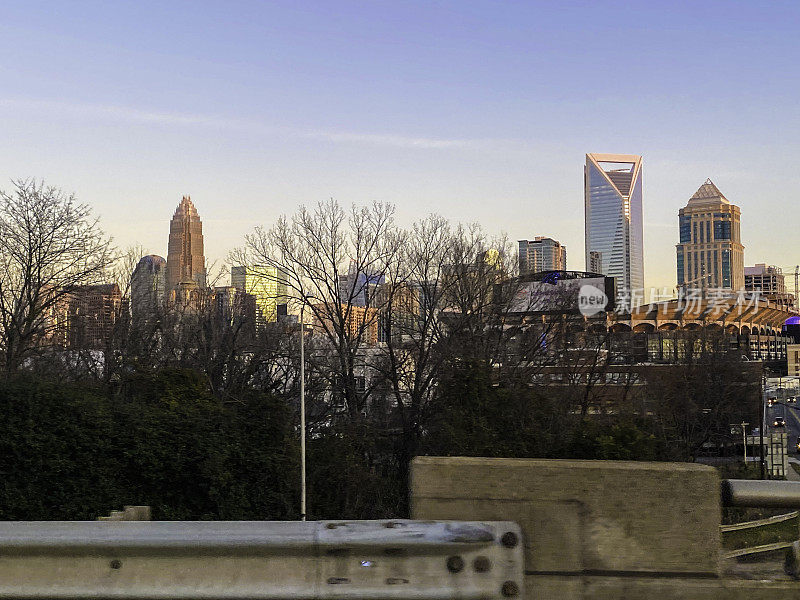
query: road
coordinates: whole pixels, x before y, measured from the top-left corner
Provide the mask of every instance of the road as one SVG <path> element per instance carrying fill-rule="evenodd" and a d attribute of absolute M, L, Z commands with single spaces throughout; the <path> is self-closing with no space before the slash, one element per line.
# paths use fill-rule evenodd
<path fill-rule="evenodd" d="M 791 403 L 787 402 L 783 399 L 779 399 L 772 406 L 767 408 L 767 418 L 766 416 L 767 427 L 766 431 L 782 432 L 787 433 L 788 437 L 787 443 L 790 462 L 798 463 L 798 456 L 796 444 L 800 436 L 800 403 Z M 782 428 L 776 428 L 771 426 L 776 416 L 782 416 L 785 420 L 786 426 Z M 800 476 L 790 467 L 786 475 L 788 480 L 800 480 Z M 793 394 L 797 394 L 797 390 L 779 390 L 779 395 L 787 396 Z"/>
<path fill-rule="evenodd" d="M 791 454 L 796 454 L 796 443 L 800 434 L 800 405 L 795 403 L 786 403 L 783 401 L 778 401 L 772 407 L 768 407 L 767 412 L 767 431 L 784 432 L 788 434 L 788 449 Z M 787 425 L 783 428 L 775 428 L 771 426 L 776 416 L 783 416 Z"/>

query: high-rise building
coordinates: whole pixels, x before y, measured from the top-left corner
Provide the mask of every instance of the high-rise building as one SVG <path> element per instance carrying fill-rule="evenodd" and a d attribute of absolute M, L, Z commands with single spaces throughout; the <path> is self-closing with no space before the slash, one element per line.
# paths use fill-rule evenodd
<path fill-rule="evenodd" d="M 585 263 L 588 270 L 614 277 L 618 291 L 631 290 L 640 290 L 644 288 L 642 195 L 642 157 L 637 155 L 599 154 L 587 154 L 584 176 L 585 194 Z"/>
<path fill-rule="evenodd" d="M 351 262 L 347 275 L 339 275 L 339 287 L 338 294 L 340 303 L 349 305 L 362 307 L 375 305 L 371 299 L 377 288 L 385 283 L 385 276 L 381 273 L 366 273 L 358 270 L 355 263 Z"/>
<path fill-rule="evenodd" d="M 257 318 L 259 324 L 278 321 L 280 317 L 286 316 L 287 295 L 287 278 L 285 273 L 277 268 L 270 266 L 258 265 L 256 266 L 236 266 L 231 268 L 231 285 L 238 290 L 251 295 L 255 297 Z"/>
<path fill-rule="evenodd" d="M 794 309 L 795 299 L 794 295 L 786 291 L 785 282 L 785 277 L 782 272 L 782 269 L 776 266 L 769 266 L 764 263 L 760 263 L 750 267 L 744 267 L 744 289 L 747 291 L 760 292 L 761 296 L 778 305 L 790 309 Z"/>
<path fill-rule="evenodd" d="M 258 309 L 255 297 L 233 286 L 214 287 L 212 301 L 213 314 L 218 324 L 229 326 L 236 323 L 241 327 L 240 331 L 246 335 L 255 333 L 258 322 Z"/>
<path fill-rule="evenodd" d="M 744 288 L 743 246 L 740 237 L 740 209 L 729 202 L 711 180 L 707 179 L 690 199 L 687 205 L 679 210 L 679 243 L 676 247 L 677 255 L 677 280 L 679 287 L 691 289 L 717 288 L 738 291 Z"/>
<path fill-rule="evenodd" d="M 344 319 L 342 330 L 342 335 L 353 341 L 358 341 L 365 345 L 374 345 L 378 342 L 379 322 L 379 311 L 375 308 L 341 303 L 337 305 L 319 305 L 312 307 L 314 316 L 313 325 L 316 329 L 322 332 L 336 331 L 337 324 L 335 322 L 339 317 L 336 311 L 341 311 L 341 315 Z"/>
<path fill-rule="evenodd" d="M 531 273 L 555 270 L 566 270 L 566 248 L 557 241 L 547 237 L 537 236 L 532 240 L 519 240 L 519 270 L 521 275 Z"/>
<path fill-rule="evenodd" d="M 66 347 L 82 349 L 102 349 L 109 341 L 122 311 L 122 296 L 118 284 L 105 284 L 77 286 L 60 298 L 54 310 L 54 323 L 53 340 Z"/>
<path fill-rule="evenodd" d="M 167 261 L 166 284 L 165 294 L 169 296 L 182 283 L 193 281 L 200 288 L 206 288 L 206 273 L 203 241 L 202 224 L 198 214 L 189 196 L 184 196 L 178 206 L 171 221 L 170 226 Z"/>
<path fill-rule="evenodd" d="M 155 255 L 149 255 L 141 258 L 131 276 L 130 285 L 131 311 L 134 319 L 148 318 L 156 314 L 159 308 L 164 305 L 166 294 L 166 261 L 163 257 Z"/>

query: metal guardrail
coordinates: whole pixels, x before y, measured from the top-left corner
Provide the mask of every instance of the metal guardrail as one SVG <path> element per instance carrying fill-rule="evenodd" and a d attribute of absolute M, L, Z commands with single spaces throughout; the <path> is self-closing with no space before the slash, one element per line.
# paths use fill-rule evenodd
<path fill-rule="evenodd" d="M 761 507 L 766 508 L 800 508 L 800 482 L 793 481 L 757 480 L 723 480 L 721 488 L 723 506 Z M 738 549 L 722 553 L 723 558 L 728 559 L 790 548 L 797 549 L 797 541 L 793 542 L 780 542 Z M 731 531 L 773 524 L 788 520 L 798 516 L 798 510 L 790 513 L 755 521 L 720 527 L 721 531 Z M 798 556 L 794 556 L 791 561 L 795 568 L 800 568 L 800 564 L 796 564 Z"/>
<path fill-rule="evenodd" d="M 187 598 L 301 600 L 426 600 L 485 600 L 517 597 L 523 595 L 524 568 L 521 529 L 512 522 L 396 521 L 255 522 L 158 522 L 134 521 L 72 522 L 0 522 L 0 598 L 97 598 L 166 600 Z"/>
<path fill-rule="evenodd" d="M 723 558 L 728 559 L 754 554 L 780 550 L 793 547 L 794 542 L 779 542 L 770 544 L 739 549 L 723 553 Z"/>
<path fill-rule="evenodd" d="M 800 481 L 752 480 L 723 480 L 721 489 L 722 495 L 723 506 L 761 507 L 766 508 L 800 508 Z"/>
<path fill-rule="evenodd" d="M 774 516 L 758 520 L 750 521 L 727 525 L 720 525 L 720 532 L 727 532 L 759 527 L 778 523 L 790 520 L 800 515 L 800 511 L 795 511 L 793 512 Z"/>

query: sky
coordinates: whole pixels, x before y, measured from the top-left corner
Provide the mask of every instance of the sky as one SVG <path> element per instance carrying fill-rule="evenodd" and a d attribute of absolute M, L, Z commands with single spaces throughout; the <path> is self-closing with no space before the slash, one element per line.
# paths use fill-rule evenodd
<path fill-rule="evenodd" d="M 674 287 L 678 210 L 708 177 L 741 209 L 745 264 L 767 262 L 791 271 L 800 260 L 797 241 L 800 137 L 800 3 L 735 1 L 609 2 L 604 0 L 544 2 L 452 1 L 192 2 L 43 2 L 0 2 L 0 189 L 9 189 L 11 179 L 34 177 L 61 188 L 90 205 L 120 248 L 141 244 L 147 251 L 165 256 L 170 219 L 182 195 L 191 195 L 203 222 L 207 258 L 220 263 L 258 225 L 269 227 L 278 216 L 332 197 L 346 205 L 382 201 L 396 204 L 399 225 L 436 212 L 456 222 L 479 222 L 490 235 L 505 234 L 513 240 L 549 235 L 567 246 L 568 269 L 584 269 L 583 168 L 587 152 L 643 155 L 645 287 Z"/>

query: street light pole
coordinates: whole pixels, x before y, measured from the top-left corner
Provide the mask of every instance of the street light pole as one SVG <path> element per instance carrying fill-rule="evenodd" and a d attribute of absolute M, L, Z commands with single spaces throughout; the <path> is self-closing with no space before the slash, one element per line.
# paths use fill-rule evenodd
<path fill-rule="evenodd" d="M 761 426 L 759 429 L 760 441 L 759 445 L 760 449 L 760 479 L 765 479 L 765 463 L 764 440 L 764 429 L 766 425 L 766 390 L 767 380 L 765 374 L 762 381 L 762 389 L 761 402 L 762 406 L 761 417 Z"/>
<path fill-rule="evenodd" d="M 750 424 L 746 422 L 742 422 L 741 424 L 743 440 L 743 459 L 746 468 L 747 465 L 747 447 L 746 430 L 746 426 Z"/>
<path fill-rule="evenodd" d="M 300 415 L 301 437 L 301 521 L 306 521 L 306 425 L 305 402 L 305 388 L 304 343 L 304 324 L 303 320 L 304 312 L 304 305 L 301 305 L 300 318 Z"/>

